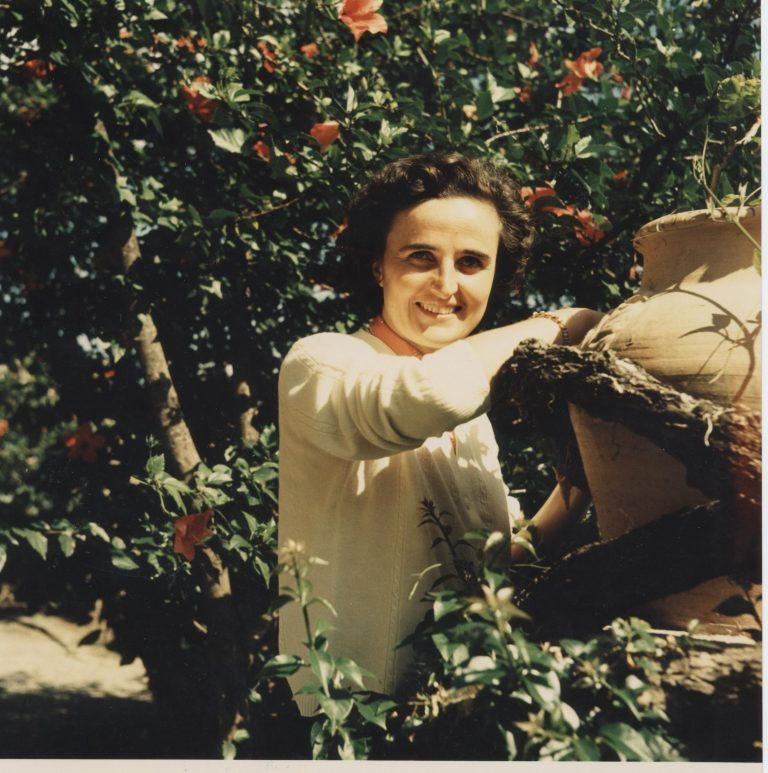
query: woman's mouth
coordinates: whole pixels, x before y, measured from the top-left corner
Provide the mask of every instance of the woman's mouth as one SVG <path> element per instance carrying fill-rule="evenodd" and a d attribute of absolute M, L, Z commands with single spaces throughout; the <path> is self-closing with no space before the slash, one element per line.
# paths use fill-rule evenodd
<path fill-rule="evenodd" d="M 435 304 L 417 301 L 416 304 L 422 311 L 434 317 L 441 317 L 456 314 L 460 311 L 462 307 L 458 305 L 449 305 Z"/>

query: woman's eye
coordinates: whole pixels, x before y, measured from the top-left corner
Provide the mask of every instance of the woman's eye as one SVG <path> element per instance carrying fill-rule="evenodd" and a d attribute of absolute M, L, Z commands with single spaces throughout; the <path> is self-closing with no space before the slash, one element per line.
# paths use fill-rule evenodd
<path fill-rule="evenodd" d="M 482 261 L 478 258 L 474 256 L 466 256 L 461 258 L 459 262 L 462 267 L 473 269 L 482 267 Z"/>
<path fill-rule="evenodd" d="M 434 259 L 432 253 L 421 251 L 410 254 L 410 259 L 414 260 L 418 262 L 430 262 Z"/>

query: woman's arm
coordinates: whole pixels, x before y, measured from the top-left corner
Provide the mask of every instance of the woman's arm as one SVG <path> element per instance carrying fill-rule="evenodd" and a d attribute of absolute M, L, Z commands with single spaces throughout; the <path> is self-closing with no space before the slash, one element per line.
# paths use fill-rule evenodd
<path fill-rule="evenodd" d="M 562 333 L 558 324 L 547 317 L 536 317 L 510 325 L 476 334 L 466 339 L 473 348 L 482 362 L 489 379 L 494 377 L 499 369 L 513 353 L 517 345 L 528 338 L 534 338 L 546 343 L 562 343 Z M 589 330 L 603 318 L 603 313 L 584 308 L 567 308 L 551 312 L 563 322 L 569 331 L 570 344 L 578 344 Z"/>
<path fill-rule="evenodd" d="M 563 535 L 568 526 L 573 525 L 583 515 L 590 503 L 591 499 L 588 493 L 574 486 L 570 485 L 562 479 L 532 519 L 519 534 L 529 540 L 531 534 L 528 530 L 530 526 L 535 527 L 534 542 L 535 546 L 551 544 Z M 511 551 L 512 561 L 517 562 L 530 558 L 530 554 L 523 545 L 513 543 Z M 565 495 L 568 490 L 567 502 Z"/>

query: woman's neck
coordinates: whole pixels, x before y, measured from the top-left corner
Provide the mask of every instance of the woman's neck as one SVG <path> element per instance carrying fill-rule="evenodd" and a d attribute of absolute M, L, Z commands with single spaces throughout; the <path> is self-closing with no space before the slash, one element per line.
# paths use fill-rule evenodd
<path fill-rule="evenodd" d="M 369 332 L 388 346 L 396 354 L 403 356 L 415 356 L 420 358 L 424 355 L 418 348 L 397 333 L 385 320 L 383 315 L 379 314 L 369 323 Z"/>

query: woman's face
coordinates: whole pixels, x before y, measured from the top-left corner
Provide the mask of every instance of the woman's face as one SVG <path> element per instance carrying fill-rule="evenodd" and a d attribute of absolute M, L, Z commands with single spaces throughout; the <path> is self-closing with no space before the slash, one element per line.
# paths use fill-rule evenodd
<path fill-rule="evenodd" d="M 496 258 L 502 224 L 494 206 L 488 202 L 468 197 L 451 197 L 424 201 L 396 215 L 388 234 L 383 258 L 374 265 L 374 274 L 383 291 L 383 319 L 394 331 L 424 353 L 434 351 L 469 335 L 479 323 L 486 309 L 495 272 Z"/>

